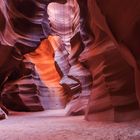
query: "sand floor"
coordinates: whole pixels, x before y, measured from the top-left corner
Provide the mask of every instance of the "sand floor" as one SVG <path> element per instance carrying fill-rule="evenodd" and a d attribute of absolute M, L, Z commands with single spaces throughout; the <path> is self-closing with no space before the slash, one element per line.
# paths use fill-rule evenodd
<path fill-rule="evenodd" d="M 98 122 L 88 122 L 84 120 L 84 116 L 68 117 L 64 117 L 65 114 L 63 110 L 57 110 L 52 111 L 48 111 L 31 113 L 25 113 L 11 112 L 9 117 L 5 120 L 0 121 L 0 140 L 140 140 L 140 120 L 131 121 L 131 122 L 118 123 L 106 122 L 108 123 Z"/>

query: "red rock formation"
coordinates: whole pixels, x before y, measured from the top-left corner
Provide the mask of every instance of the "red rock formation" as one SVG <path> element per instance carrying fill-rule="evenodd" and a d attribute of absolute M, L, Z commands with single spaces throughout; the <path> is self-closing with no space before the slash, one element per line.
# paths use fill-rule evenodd
<path fill-rule="evenodd" d="M 83 59 L 89 67 L 93 77 L 93 89 L 90 98 L 87 111 L 86 118 L 88 120 L 96 120 L 105 121 L 109 120 L 114 121 L 124 121 L 134 119 L 140 116 L 138 91 L 138 79 L 137 77 L 139 72 L 136 65 L 135 66 L 137 56 L 133 53 L 136 57 L 134 59 L 132 55 L 129 50 L 130 49 L 128 46 L 122 47 L 127 44 L 125 43 L 132 44 L 135 44 L 135 39 L 137 43 L 136 47 L 139 47 L 136 34 L 136 39 L 133 35 L 133 30 L 131 33 L 130 29 L 133 29 L 137 26 L 132 27 L 135 18 L 136 24 L 138 20 L 138 16 L 135 15 L 139 13 L 137 9 L 132 12 L 132 10 L 139 3 L 138 1 L 132 2 L 125 1 L 125 2 L 111 0 L 107 1 L 103 0 L 99 1 L 98 0 L 99 8 L 95 0 L 88 0 L 89 18 L 89 24 L 92 31 L 95 39 L 93 44 L 87 49 L 88 51 L 84 53 Z M 137 50 L 134 45 L 132 45 L 132 49 L 135 51 Z M 129 40 L 129 36 L 133 36 L 134 40 Z M 120 44 L 120 40 L 125 40 L 123 41 L 124 45 Z M 127 15 L 125 12 L 124 8 L 127 8 Z M 124 18 L 125 14 L 129 18 Z M 131 15 L 128 14 L 131 10 Z M 127 23 L 128 20 L 130 24 Z"/>

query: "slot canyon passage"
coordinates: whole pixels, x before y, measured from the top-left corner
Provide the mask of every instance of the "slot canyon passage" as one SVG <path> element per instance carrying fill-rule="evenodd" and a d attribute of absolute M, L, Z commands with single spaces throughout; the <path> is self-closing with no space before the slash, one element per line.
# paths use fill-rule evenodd
<path fill-rule="evenodd" d="M 59 0 L 0 0 L 0 93 L 0 140 L 85 140 L 140 140 L 140 72 L 140 13 L 140 0 Z"/>

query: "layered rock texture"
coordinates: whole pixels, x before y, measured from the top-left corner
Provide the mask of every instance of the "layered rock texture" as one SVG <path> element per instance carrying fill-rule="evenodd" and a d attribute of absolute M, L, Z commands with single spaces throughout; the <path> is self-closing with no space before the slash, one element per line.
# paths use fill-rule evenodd
<path fill-rule="evenodd" d="M 90 98 L 87 111 L 86 118 L 89 120 L 98 120 L 105 121 L 109 120 L 118 121 L 130 120 L 132 119 L 139 118 L 140 112 L 139 113 L 140 91 L 139 85 L 140 81 L 139 58 L 136 52 L 139 52 L 139 42 L 137 38 L 139 33 L 139 28 L 137 24 L 139 20 L 138 11 L 140 4 L 138 0 L 128 3 L 128 1 L 107 1 L 103 0 L 99 1 L 93 0 L 88 0 L 88 7 L 90 16 L 89 25 L 91 30 L 94 35 L 94 42 L 83 54 L 83 59 L 89 67 L 93 77 L 93 89 Z M 127 11 L 125 13 L 124 9 Z M 137 27 L 137 32 L 135 32 L 136 30 Z"/>

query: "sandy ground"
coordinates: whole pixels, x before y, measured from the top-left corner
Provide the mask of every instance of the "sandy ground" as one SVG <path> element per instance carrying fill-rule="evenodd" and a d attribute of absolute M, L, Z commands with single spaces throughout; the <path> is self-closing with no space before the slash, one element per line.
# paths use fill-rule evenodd
<path fill-rule="evenodd" d="M 63 110 L 59 110 L 57 111 L 48 111 L 32 113 L 23 113 L 11 112 L 11 113 L 7 120 L 4 120 L 0 121 L 0 140 L 140 140 L 140 120 L 130 121 L 132 122 L 119 123 L 115 123 L 107 122 L 109 123 L 93 122 L 89 122 L 85 121 L 83 116 L 73 117 L 64 117 L 64 113 L 65 114 Z"/>

